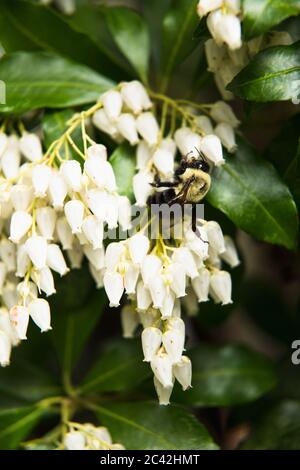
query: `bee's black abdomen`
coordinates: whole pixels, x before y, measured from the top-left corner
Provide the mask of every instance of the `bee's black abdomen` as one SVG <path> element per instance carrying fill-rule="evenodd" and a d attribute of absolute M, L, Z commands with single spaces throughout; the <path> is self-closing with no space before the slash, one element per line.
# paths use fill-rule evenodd
<path fill-rule="evenodd" d="M 150 196 L 149 197 L 147 203 L 148 205 L 155 204 L 159 204 L 157 205 L 164 204 L 168 204 L 175 198 L 176 194 L 174 189 L 172 187 L 161 192 L 156 192 Z"/>

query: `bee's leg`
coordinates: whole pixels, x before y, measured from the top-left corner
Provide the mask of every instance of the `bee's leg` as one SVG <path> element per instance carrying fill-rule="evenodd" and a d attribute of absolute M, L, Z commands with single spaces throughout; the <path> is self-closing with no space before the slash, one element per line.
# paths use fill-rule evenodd
<path fill-rule="evenodd" d="M 150 185 L 156 188 L 166 187 L 167 188 L 171 188 L 176 187 L 178 183 L 176 182 L 164 182 L 159 180 L 149 184 L 152 184 Z"/>
<path fill-rule="evenodd" d="M 209 243 L 207 240 L 203 240 L 201 236 L 201 234 L 197 226 L 197 211 L 196 204 L 194 204 L 192 208 L 192 231 L 197 235 L 195 236 L 199 237 L 202 242 L 209 244 Z"/>

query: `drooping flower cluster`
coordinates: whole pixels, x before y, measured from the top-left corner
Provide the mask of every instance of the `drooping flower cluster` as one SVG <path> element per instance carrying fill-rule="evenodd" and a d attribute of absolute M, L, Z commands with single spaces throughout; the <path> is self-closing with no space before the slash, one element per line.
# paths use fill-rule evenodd
<path fill-rule="evenodd" d="M 85 423 L 83 424 L 75 422 L 69 422 L 68 425 L 69 429 L 64 438 L 63 444 L 63 448 L 66 450 L 125 450 L 125 447 L 122 445 L 117 443 L 113 443 L 110 433 L 106 427 L 97 427 L 90 423 Z"/>
<path fill-rule="evenodd" d="M 200 302 L 207 301 L 209 296 L 216 302 L 224 305 L 231 302 L 231 275 L 221 267 L 224 261 L 234 268 L 239 262 L 233 240 L 224 236 L 217 222 L 198 219 L 196 233 L 192 229 L 191 215 L 184 214 L 180 221 L 182 233 L 178 238 L 171 234 L 167 239 L 159 230 L 154 238 L 147 230 L 156 216 L 152 214 L 147 200 L 155 190 L 151 184 L 159 178 L 172 181 L 179 157 L 191 154 L 197 159 L 202 154 L 211 167 L 222 165 L 224 161 L 222 145 L 230 152 L 235 151 L 235 130 L 239 122 L 229 106 L 221 101 L 211 105 L 200 105 L 201 114 L 190 109 L 187 102 L 180 103 L 170 99 L 162 103 L 161 123 L 152 109 L 152 102 L 141 82 L 135 81 L 121 84 L 100 96 L 99 101 L 87 111 L 74 115 L 66 132 L 43 153 L 41 141 L 37 135 L 23 130 L 21 137 L 0 132 L 1 190 L 0 284 L 2 303 L 0 314 L 0 364 L 8 365 L 12 346 L 25 339 L 30 317 L 43 332 L 51 329 L 50 307 L 45 297 L 55 293 L 53 271 L 63 276 L 72 268 L 79 268 L 85 255 L 98 288 L 104 287 L 112 307 L 119 306 L 122 296 L 126 294 L 128 301 L 122 311 L 122 321 L 125 337 L 135 334 L 138 324 L 142 325 L 142 344 L 145 361 L 149 362 L 154 373 L 154 383 L 161 403 L 168 404 L 175 378 L 186 390 L 191 384 L 191 362 L 184 352 L 185 326 L 181 316 L 181 299 L 195 298 Z M 95 143 L 88 134 L 84 124 L 88 119 L 99 129 L 118 142 L 125 140 L 136 147 L 136 172 L 132 183 L 136 206 L 144 207 L 149 220 L 139 224 L 128 237 L 119 241 L 109 240 L 105 250 L 103 240 L 109 231 L 120 227 L 124 233 L 132 229 L 131 205 L 128 198 L 118 193 L 116 178 L 104 145 Z M 77 128 L 81 129 L 83 145 L 82 151 L 71 137 Z M 167 114 L 171 116 L 169 126 L 165 123 Z M 153 94 L 154 98 L 161 99 L 161 95 Z"/>

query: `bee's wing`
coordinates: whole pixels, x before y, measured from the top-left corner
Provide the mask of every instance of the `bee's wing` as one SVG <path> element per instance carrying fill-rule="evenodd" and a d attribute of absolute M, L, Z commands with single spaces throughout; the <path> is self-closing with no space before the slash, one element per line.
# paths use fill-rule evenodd
<path fill-rule="evenodd" d="M 190 177 L 189 179 L 184 182 L 183 186 L 180 191 L 173 199 L 169 201 L 169 204 L 172 204 L 177 202 L 181 204 L 184 204 L 186 200 L 187 195 L 191 184 L 193 183 L 194 179 L 194 177 Z"/>

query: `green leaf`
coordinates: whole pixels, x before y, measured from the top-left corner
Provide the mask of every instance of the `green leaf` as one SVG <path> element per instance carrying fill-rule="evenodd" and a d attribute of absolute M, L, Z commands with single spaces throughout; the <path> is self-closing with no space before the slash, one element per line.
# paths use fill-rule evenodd
<path fill-rule="evenodd" d="M 52 311 L 52 322 L 53 330 L 50 334 L 60 362 L 64 374 L 70 373 L 76 362 L 86 342 L 96 325 L 103 311 L 105 303 L 105 297 L 103 291 L 96 291 L 85 305 L 77 309 L 66 311 L 63 308 Z M 73 296 L 77 290 L 73 289 Z"/>
<path fill-rule="evenodd" d="M 277 46 L 268 48 L 256 55 L 252 61 L 239 73 L 227 87 L 231 91 L 236 95 L 251 101 L 262 102 L 279 101 L 293 99 L 298 99 L 300 95 L 300 41 L 288 46 Z"/>
<path fill-rule="evenodd" d="M 96 44 L 83 33 L 74 30 L 68 22 L 68 17 L 60 14 L 54 10 L 44 6 L 18 0 L 0 0 L 0 41 L 7 53 L 23 50 L 24 51 L 33 51 L 42 50 L 62 55 L 86 65 L 104 73 L 114 79 L 118 80 L 122 79 L 123 72 L 121 67 L 115 62 L 113 53 L 109 57 L 102 47 L 102 41 Z"/>
<path fill-rule="evenodd" d="M 106 17 L 109 29 L 116 43 L 121 51 L 138 73 L 141 79 L 145 82 L 147 81 L 150 53 L 150 39 L 147 25 L 142 17 L 135 11 L 125 7 L 106 8 Z"/>
<path fill-rule="evenodd" d="M 298 229 L 298 219 L 296 205 L 287 187 L 282 181 L 271 164 L 257 156 L 253 149 L 243 139 L 238 139 L 238 149 L 233 156 L 227 156 L 226 163 L 222 168 L 218 168 L 214 173 L 212 187 L 208 195 L 208 201 L 227 215 L 238 227 L 259 239 L 270 243 L 282 245 L 290 249 L 296 248 Z"/>
<path fill-rule="evenodd" d="M 119 194 L 124 195 L 132 199 L 133 197 L 132 179 L 136 171 L 135 164 L 135 148 L 131 146 L 127 143 L 121 145 L 114 151 L 109 160 L 114 170 L 115 175 Z"/>
<path fill-rule="evenodd" d="M 243 0 L 243 31 L 244 37 L 246 40 L 266 32 L 274 26 L 278 24 L 288 17 L 300 14 L 300 0 Z"/>
<path fill-rule="evenodd" d="M 164 78 L 162 84 L 162 89 L 164 92 L 168 84 L 168 81 L 174 69 L 181 61 L 187 57 L 200 42 L 192 36 L 199 22 L 199 18 L 196 12 L 196 7 L 199 0 L 173 0 L 170 7 L 163 20 L 163 46 L 162 69 Z"/>
<path fill-rule="evenodd" d="M 112 342 L 108 344 L 102 353 L 99 360 L 93 366 L 80 387 L 80 391 L 85 393 L 90 392 L 118 392 L 131 389 L 148 377 L 150 373 L 149 366 L 143 362 L 142 351 L 140 339 L 126 339 Z"/>
<path fill-rule="evenodd" d="M 260 354 L 250 350 L 243 346 L 237 345 L 216 346 L 214 345 L 202 344 L 190 351 L 188 355 L 191 359 L 193 368 L 192 384 L 192 388 L 186 392 L 176 391 L 174 397 L 177 401 L 195 406 L 231 406 L 255 400 L 270 390 L 276 385 L 277 379 L 272 366 L 270 362 Z"/>
<path fill-rule="evenodd" d="M 160 61 L 161 52 L 162 32 L 162 21 L 171 2 L 171 0 L 144 0 L 142 3 L 142 7 L 143 15 L 147 22 L 149 28 L 151 40 L 152 49 L 152 53 L 154 60 L 155 64 L 158 65 Z"/>
<path fill-rule="evenodd" d="M 44 415 L 46 410 L 40 407 L 38 408 L 33 406 L 31 407 L 26 407 L 10 409 L 0 410 L 0 450 L 9 450 L 17 448 L 21 441 L 29 434 L 32 429 Z"/>
<path fill-rule="evenodd" d="M 217 447 L 203 425 L 197 421 L 195 417 L 187 411 L 181 407 L 172 405 L 165 407 L 153 402 L 117 403 L 109 405 L 105 408 L 95 406 L 94 409 L 102 423 L 109 428 L 114 441 L 122 443 L 128 450 L 179 450 L 186 449 L 193 450 L 216 449 Z"/>
<path fill-rule="evenodd" d="M 300 418 L 300 401 L 286 400 L 277 404 L 267 411 L 263 416 L 259 416 L 256 421 L 249 439 L 242 446 L 243 449 L 259 450 L 294 450 L 299 448 Z"/>
<path fill-rule="evenodd" d="M 0 76 L 6 85 L 6 104 L 0 106 L 0 112 L 13 113 L 23 113 L 26 111 L 41 107 L 60 108 L 95 102 L 101 93 L 113 86 L 113 83 L 87 67 L 70 61 L 61 57 L 47 53 L 39 52 L 31 53 L 21 52 L 9 55 L 3 58 L 0 63 Z"/>

